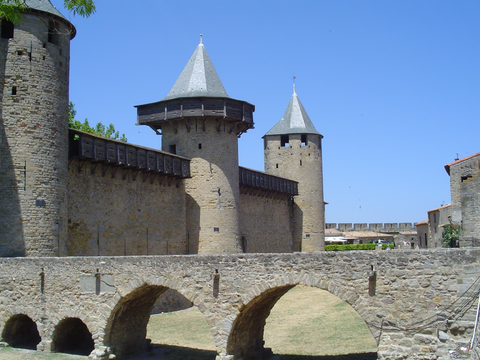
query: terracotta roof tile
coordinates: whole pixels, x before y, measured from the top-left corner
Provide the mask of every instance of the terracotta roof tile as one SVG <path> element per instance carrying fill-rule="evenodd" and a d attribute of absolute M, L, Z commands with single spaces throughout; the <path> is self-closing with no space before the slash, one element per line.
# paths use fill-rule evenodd
<path fill-rule="evenodd" d="M 480 152 L 475 154 L 474 154 L 461 159 L 455 161 L 444 166 L 448 174 L 450 175 L 450 167 L 453 165 L 455 165 L 464 161 L 472 158 L 478 156 L 480 156 Z"/>

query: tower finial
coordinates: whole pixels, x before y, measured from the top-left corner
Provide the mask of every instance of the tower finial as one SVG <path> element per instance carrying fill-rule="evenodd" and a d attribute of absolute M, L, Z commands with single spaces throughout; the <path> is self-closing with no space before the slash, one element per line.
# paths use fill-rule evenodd
<path fill-rule="evenodd" d="M 200 33 L 200 44 L 203 44 L 202 33 Z"/>
<path fill-rule="evenodd" d="M 293 76 L 293 93 L 296 94 L 295 82 L 296 76 Z"/>

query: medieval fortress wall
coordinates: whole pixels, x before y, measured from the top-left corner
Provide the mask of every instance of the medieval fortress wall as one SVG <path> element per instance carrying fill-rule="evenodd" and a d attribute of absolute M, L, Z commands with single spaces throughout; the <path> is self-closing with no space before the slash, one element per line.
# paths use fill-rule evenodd
<path fill-rule="evenodd" d="M 145 174 L 138 174 L 135 178 L 135 173 L 121 168 L 117 170 L 113 179 L 110 170 L 103 175 L 104 169 L 97 167 L 92 174 L 95 164 L 75 160 L 70 163 L 68 175 L 68 239 L 65 245 L 60 247 L 60 256 L 86 256 L 109 255 L 120 256 L 131 255 L 174 254 L 188 254 L 186 227 L 185 191 L 183 182 L 175 182 L 170 179 L 156 179 L 152 182 L 145 178 Z"/>
<path fill-rule="evenodd" d="M 111 150 L 94 144 L 89 155 L 85 149 L 72 151 L 72 147 L 86 146 L 74 143 L 67 128 L 68 98 L 69 44 L 76 30 L 52 7 L 40 2 L 39 9 L 30 11 L 19 26 L 12 26 L 11 36 L 2 36 L 0 43 L 3 57 L 2 120 L 0 127 L 1 164 L 0 169 L 0 254 L 6 256 L 132 255 L 312 251 L 323 249 L 324 224 L 323 193 L 320 135 L 308 135 L 309 146 L 300 148 L 300 133 L 289 134 L 289 127 L 284 134 L 293 144 L 280 150 L 292 155 L 281 158 L 281 172 L 267 166 L 267 173 L 287 178 L 290 185 L 301 181 L 300 193 L 273 186 L 244 186 L 240 191 L 238 157 L 238 137 L 253 126 L 253 105 L 228 97 L 202 44 L 198 46 L 186 68 L 196 63 L 192 77 L 205 78 L 209 86 L 200 84 L 193 94 L 187 94 L 175 84 L 171 94 L 162 102 L 138 106 L 138 123 L 162 130 L 162 151 L 155 152 L 181 157 L 189 162 L 189 173 L 181 175 L 151 170 L 150 164 L 141 169 L 138 159 L 132 163 L 106 153 Z M 108 166 L 114 166 L 115 170 L 104 170 Z M 184 72 L 177 82 L 183 83 Z M 149 181 L 157 174 L 155 181 Z"/>

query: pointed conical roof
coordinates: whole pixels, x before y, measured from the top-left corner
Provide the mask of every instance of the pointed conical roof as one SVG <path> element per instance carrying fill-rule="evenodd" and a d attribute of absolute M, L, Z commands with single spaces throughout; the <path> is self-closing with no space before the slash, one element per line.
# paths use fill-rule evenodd
<path fill-rule="evenodd" d="M 199 45 L 198 45 L 190 59 L 167 96 L 162 100 L 167 100 L 176 98 L 193 97 L 216 97 L 227 98 L 229 97 L 225 90 L 221 81 L 211 61 L 201 40 Z"/>
<path fill-rule="evenodd" d="M 273 135 L 280 135 L 295 134 L 299 133 L 304 134 L 314 134 L 321 135 L 315 128 L 297 95 L 294 87 L 293 94 L 282 119 L 271 129 L 264 136 Z"/>
<path fill-rule="evenodd" d="M 42 11 L 48 13 L 55 15 L 62 18 L 66 20 L 66 18 L 54 7 L 50 1 L 51 0 L 25 0 L 25 5 L 29 8 Z"/>

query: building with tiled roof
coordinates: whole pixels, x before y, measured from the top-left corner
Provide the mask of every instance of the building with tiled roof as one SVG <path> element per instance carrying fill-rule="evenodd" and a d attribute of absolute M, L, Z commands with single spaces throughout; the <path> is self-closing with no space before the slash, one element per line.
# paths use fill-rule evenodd
<path fill-rule="evenodd" d="M 462 225 L 462 238 L 460 242 L 460 246 L 480 246 L 480 152 L 445 165 L 445 169 L 450 177 L 450 186 L 452 206 L 451 209 L 451 221 Z"/>

